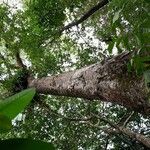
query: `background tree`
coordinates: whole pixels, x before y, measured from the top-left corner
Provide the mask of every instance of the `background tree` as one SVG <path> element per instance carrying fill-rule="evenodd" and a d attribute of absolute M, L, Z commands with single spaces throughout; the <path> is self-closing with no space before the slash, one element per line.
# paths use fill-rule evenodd
<path fill-rule="evenodd" d="M 46 141 L 50 141 L 54 143 L 58 149 L 72 149 L 70 150 L 82 149 L 145 149 L 150 147 L 149 132 L 149 115 L 150 111 L 149 96 L 149 70 L 150 66 L 149 35 L 149 4 L 147 0 L 138 0 L 132 1 L 114 0 L 110 1 L 106 0 L 70 0 L 28 0 L 23 2 L 23 9 L 14 11 L 9 5 L 3 3 L 0 7 L 0 16 L 1 20 L 0 25 L 0 52 L 1 96 L 3 98 L 9 96 L 30 86 L 35 86 L 37 90 L 37 94 L 34 98 L 30 106 L 15 122 L 15 127 L 7 136 L 1 135 L 1 138 L 18 137 L 30 137 Z M 93 92 L 96 85 L 99 85 L 96 92 Z M 75 74 L 75 78 L 71 78 Z M 68 88 L 63 87 L 68 86 Z"/>

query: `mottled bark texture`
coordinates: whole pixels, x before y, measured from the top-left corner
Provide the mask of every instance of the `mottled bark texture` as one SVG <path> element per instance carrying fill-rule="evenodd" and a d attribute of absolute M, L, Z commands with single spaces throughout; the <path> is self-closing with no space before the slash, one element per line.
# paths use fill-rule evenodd
<path fill-rule="evenodd" d="M 150 105 L 147 100 L 147 95 L 144 84 L 143 79 L 136 76 L 127 72 L 127 64 L 131 58 L 132 53 L 126 52 L 112 58 L 99 63 L 94 64 L 71 72 L 67 72 L 59 75 L 54 76 L 46 77 L 39 79 L 29 80 L 29 87 L 35 87 L 39 93 L 56 95 L 63 96 L 84 98 L 89 100 L 98 99 L 106 102 L 110 102 L 124 106 L 133 110 L 141 113 L 147 115 L 150 113 Z"/>

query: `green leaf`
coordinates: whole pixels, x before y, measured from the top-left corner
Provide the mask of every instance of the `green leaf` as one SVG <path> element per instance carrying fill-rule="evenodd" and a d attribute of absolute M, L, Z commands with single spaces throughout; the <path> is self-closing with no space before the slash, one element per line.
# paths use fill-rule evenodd
<path fill-rule="evenodd" d="M 112 54 L 112 50 L 114 46 L 115 42 L 110 42 L 108 47 L 108 51 L 111 55 Z"/>
<path fill-rule="evenodd" d="M 4 115 L 0 114 L 0 133 L 4 133 L 10 130 L 12 126 L 11 121 L 9 118 Z"/>
<path fill-rule="evenodd" d="M 129 38 L 127 34 L 126 36 L 125 36 L 122 38 L 123 40 L 124 47 L 129 50 L 131 49 L 129 43 Z"/>
<path fill-rule="evenodd" d="M 29 103 L 32 99 L 35 93 L 35 89 L 34 88 L 30 88 L 30 89 L 25 90 L 10 97 L 2 101 L 0 101 L 0 113 L 6 116 L 10 119 L 12 119 L 16 117 Z"/>
<path fill-rule="evenodd" d="M 14 139 L 2 140 L 1 139 L 0 144 L 1 149 L 10 150 L 55 150 L 54 146 L 52 144 L 41 141 L 38 141 L 30 139 L 20 139 L 22 138 L 18 139 L 20 138 L 16 139 L 18 138 Z"/>
<path fill-rule="evenodd" d="M 115 12 L 113 19 L 113 23 L 114 23 L 119 19 L 120 13 L 122 10 L 118 10 L 120 11 Z"/>
<path fill-rule="evenodd" d="M 149 0 L 148 0 L 143 0 L 148 3 L 150 2 Z"/>

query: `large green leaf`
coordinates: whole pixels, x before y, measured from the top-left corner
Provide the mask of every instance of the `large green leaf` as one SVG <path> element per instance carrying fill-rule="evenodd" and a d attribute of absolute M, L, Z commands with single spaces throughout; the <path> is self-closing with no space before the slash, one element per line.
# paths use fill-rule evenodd
<path fill-rule="evenodd" d="M 0 101 L 0 113 L 6 116 L 10 119 L 12 119 L 16 117 L 29 103 L 32 99 L 35 93 L 35 89 L 34 88 L 30 88 L 30 89 L 25 90 L 10 97 L 4 100 Z"/>
<path fill-rule="evenodd" d="M 10 130 L 12 126 L 11 121 L 9 118 L 1 114 L 0 115 L 0 133 L 2 133 L 6 132 Z"/>
<path fill-rule="evenodd" d="M 10 150 L 54 150 L 54 146 L 52 144 L 41 141 L 38 141 L 30 139 L 16 139 L 18 138 L 14 139 L 2 140 L 1 139 L 0 144 L 1 149 Z"/>

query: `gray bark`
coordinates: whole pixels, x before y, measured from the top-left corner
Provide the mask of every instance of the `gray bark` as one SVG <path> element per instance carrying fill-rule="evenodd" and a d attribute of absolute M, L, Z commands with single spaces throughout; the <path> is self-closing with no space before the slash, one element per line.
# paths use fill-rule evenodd
<path fill-rule="evenodd" d="M 145 89 L 144 81 L 141 77 L 137 77 L 135 74 L 127 72 L 127 64 L 131 58 L 133 54 L 126 52 L 112 58 L 99 63 L 94 64 L 71 72 L 67 72 L 56 76 L 44 77 L 40 79 L 29 80 L 29 87 L 35 87 L 38 93 L 49 94 L 61 96 L 76 97 L 92 100 L 96 99 L 107 102 L 110 102 L 124 106 L 133 110 L 141 113 L 145 115 L 150 115 L 150 104 L 147 99 L 147 93 Z"/>

